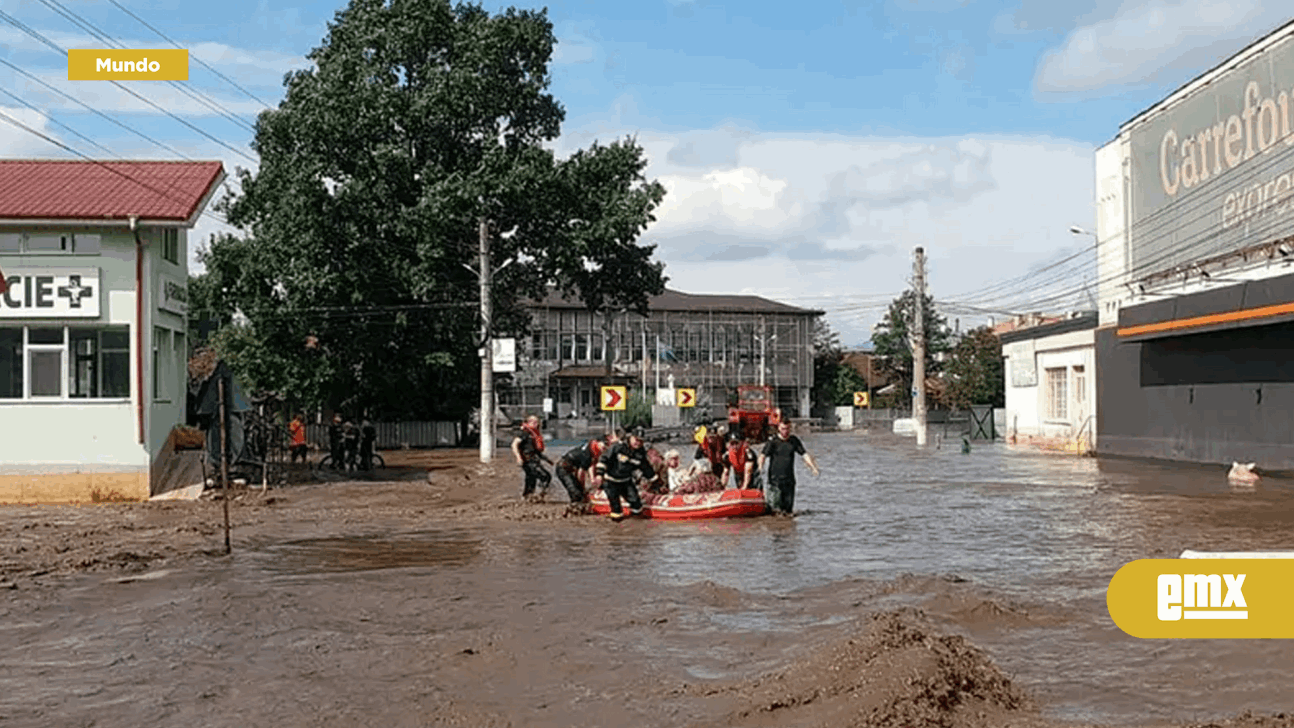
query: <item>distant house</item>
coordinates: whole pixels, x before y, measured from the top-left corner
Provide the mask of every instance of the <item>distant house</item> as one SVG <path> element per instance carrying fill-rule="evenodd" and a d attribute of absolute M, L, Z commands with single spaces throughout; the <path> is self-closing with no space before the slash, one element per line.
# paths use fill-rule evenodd
<path fill-rule="evenodd" d="M 1095 350 L 1096 311 L 1075 314 L 1067 318 L 1054 317 L 1042 324 L 1018 327 L 999 336 L 1003 346 L 1005 383 L 1006 435 L 1008 441 L 1040 444 L 1045 446 L 1089 450 L 1095 446 L 1096 385 Z"/>
<path fill-rule="evenodd" d="M 226 175 L 220 162 L 0 160 L 0 264 L 7 290 L 0 297 L 0 415 L 7 433 L 0 441 L 0 502 L 49 502 L 147 498 L 154 490 L 173 442 L 173 427 L 184 422 L 186 401 L 187 235 Z"/>

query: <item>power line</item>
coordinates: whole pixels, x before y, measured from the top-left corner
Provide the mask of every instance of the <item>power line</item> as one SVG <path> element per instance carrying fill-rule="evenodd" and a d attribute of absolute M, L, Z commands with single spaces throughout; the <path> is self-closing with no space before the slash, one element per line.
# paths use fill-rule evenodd
<path fill-rule="evenodd" d="M 271 105 L 262 100 L 214 68 L 195 56 L 192 56 L 193 60 L 238 90 L 267 109 L 273 109 Z M 134 19 L 177 48 L 184 49 L 182 46 L 129 10 L 115 0 L 109 0 L 109 2 Z"/>
<path fill-rule="evenodd" d="M 52 117 L 49 113 L 45 112 L 5 89 L 0 88 L 0 92 L 13 99 L 27 108 L 37 113 L 70 132 L 85 141 L 109 154 L 113 154 L 113 152 L 102 145 L 63 123 Z"/>
<path fill-rule="evenodd" d="M 5 121 L 50 143 L 104 168 L 108 171 L 176 202 L 189 202 L 175 197 L 168 192 L 115 168 L 100 160 L 96 160 L 85 155 L 55 138 L 29 126 L 0 109 L 0 115 Z M 227 221 L 220 217 L 205 211 L 203 213 L 224 224 L 228 225 Z"/>
<path fill-rule="evenodd" d="M 100 30 L 92 23 L 69 9 L 57 0 L 39 0 L 45 5 L 108 45 L 119 48 L 125 48 L 124 44 Z M 250 131 L 255 131 L 252 126 L 212 99 L 205 94 L 196 93 L 185 86 L 173 80 L 167 80 L 169 85 L 202 104 L 216 113 L 233 122 L 244 127 Z"/>
<path fill-rule="evenodd" d="M 228 144 L 137 93 L 115 80 L 111 80 L 110 83 L 134 97 L 230 151 L 258 164 L 258 160 Z M 42 34 L 22 23 L 12 16 L 0 10 L 0 16 L 24 32 L 40 41 L 66 58 L 67 51 L 51 41 Z"/>

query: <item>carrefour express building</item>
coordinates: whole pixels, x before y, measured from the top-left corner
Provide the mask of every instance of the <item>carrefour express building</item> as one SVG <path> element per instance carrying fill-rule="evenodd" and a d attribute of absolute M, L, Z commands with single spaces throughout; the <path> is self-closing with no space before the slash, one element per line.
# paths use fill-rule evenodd
<path fill-rule="evenodd" d="M 6 289 L 0 296 L 0 437 L 0 502 L 55 502 L 145 498 L 162 488 L 173 447 L 173 429 L 184 421 L 188 350 L 186 331 L 188 229 L 192 228 L 225 177 L 220 162 L 0 160 L 0 264 Z"/>
<path fill-rule="evenodd" d="M 1098 449 L 1099 453 L 1222 464 L 1256 461 L 1261 469 L 1294 471 L 1294 23 L 1289 23 L 1258 40 L 1124 124 L 1115 139 L 1096 152 L 1100 311 L 1097 338 Z"/>

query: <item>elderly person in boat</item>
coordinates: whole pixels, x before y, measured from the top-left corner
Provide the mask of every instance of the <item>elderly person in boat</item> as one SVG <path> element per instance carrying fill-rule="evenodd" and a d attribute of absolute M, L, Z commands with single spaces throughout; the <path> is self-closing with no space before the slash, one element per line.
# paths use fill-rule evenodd
<path fill-rule="evenodd" d="M 677 449 L 670 449 L 664 455 L 664 479 L 668 485 L 669 492 L 674 493 L 687 483 L 694 479 L 692 467 L 684 468 L 681 464 L 681 455 Z"/>

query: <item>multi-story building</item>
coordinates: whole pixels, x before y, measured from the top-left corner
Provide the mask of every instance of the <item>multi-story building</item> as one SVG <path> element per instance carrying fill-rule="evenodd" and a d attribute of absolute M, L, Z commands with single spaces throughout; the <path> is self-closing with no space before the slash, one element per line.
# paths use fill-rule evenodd
<path fill-rule="evenodd" d="M 1256 461 L 1261 469 L 1294 470 L 1294 365 L 1294 173 L 1294 133 L 1288 109 L 1294 89 L 1294 21 L 1261 38 L 1122 125 L 1116 138 L 1096 152 L 1100 325 L 1096 332 L 1098 453 L 1202 462 Z"/>
<path fill-rule="evenodd" d="M 648 316 L 622 312 L 606 315 L 589 312 L 579 301 L 566 300 L 555 293 L 530 305 L 533 329 L 529 337 L 518 341 L 518 371 L 499 397 L 504 410 L 514 417 L 523 411 L 541 412 L 544 398 L 551 400 L 553 416 L 600 417 L 599 387 L 611 384 L 626 385 L 654 401 L 658 390 L 695 389 L 698 406 L 718 416 L 726 405 L 730 392 L 739 384 L 766 384 L 774 388 L 779 406 L 790 417 L 808 416 L 813 378 L 812 324 L 822 311 L 805 309 L 749 295 L 697 295 L 670 290 L 650 299 Z"/>
<path fill-rule="evenodd" d="M 164 162 L 37 160 L 0 160 L 0 263 L 4 285 L 0 300 L 0 417 L 7 425 L 0 443 L 0 502 L 88 501 L 95 499 L 144 499 L 161 489 L 174 443 L 173 429 L 185 421 L 188 344 L 186 334 L 187 282 L 187 235 L 224 178 L 221 162 Z"/>

